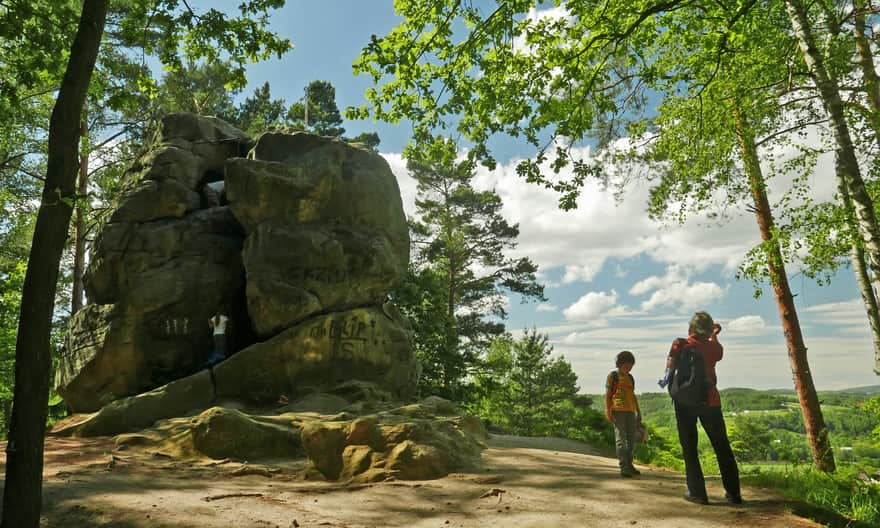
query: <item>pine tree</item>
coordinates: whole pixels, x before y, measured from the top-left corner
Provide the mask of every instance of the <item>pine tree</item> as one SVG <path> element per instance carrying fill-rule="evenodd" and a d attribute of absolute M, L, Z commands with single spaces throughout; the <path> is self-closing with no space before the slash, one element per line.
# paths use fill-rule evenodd
<path fill-rule="evenodd" d="M 519 231 L 517 225 L 511 225 L 501 216 L 502 201 L 495 191 L 478 191 L 471 185 L 475 174 L 473 164 L 466 160 L 459 160 L 455 142 L 439 137 L 426 150 L 407 150 L 408 168 L 418 183 L 418 195 L 416 201 L 418 220 L 411 224 L 418 268 L 423 278 L 430 277 L 436 294 L 432 308 L 444 325 L 441 338 L 434 336 L 433 363 L 424 366 L 421 380 L 439 394 L 456 399 L 462 398 L 467 375 L 492 339 L 504 331 L 506 292 L 519 294 L 526 300 L 543 300 L 543 286 L 535 281 L 536 265 L 528 258 L 514 258 L 508 255 L 515 249 Z"/>

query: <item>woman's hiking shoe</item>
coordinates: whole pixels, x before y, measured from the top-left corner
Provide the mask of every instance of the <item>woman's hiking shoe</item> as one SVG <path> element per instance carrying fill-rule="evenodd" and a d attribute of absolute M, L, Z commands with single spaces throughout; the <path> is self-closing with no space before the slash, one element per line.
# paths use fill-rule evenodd
<path fill-rule="evenodd" d="M 729 503 L 736 504 L 742 504 L 743 502 L 741 495 L 733 495 L 725 493 L 725 498 Z"/>
<path fill-rule="evenodd" d="M 638 473 L 634 472 L 631 468 L 622 468 L 620 473 L 622 477 L 626 478 L 630 478 L 635 477 Z"/>
<path fill-rule="evenodd" d="M 705 497 L 692 496 L 690 493 L 686 493 L 683 498 L 687 501 L 697 504 L 706 505 L 708 504 L 708 499 Z"/>
<path fill-rule="evenodd" d="M 641 475 L 641 473 L 638 469 L 633 466 L 629 466 L 629 471 L 633 473 L 633 475 L 637 476 Z"/>

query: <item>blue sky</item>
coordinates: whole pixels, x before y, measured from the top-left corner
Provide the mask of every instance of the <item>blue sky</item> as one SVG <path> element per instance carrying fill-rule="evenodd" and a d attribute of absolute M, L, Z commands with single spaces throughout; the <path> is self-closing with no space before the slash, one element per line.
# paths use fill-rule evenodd
<path fill-rule="evenodd" d="M 697 309 L 708 310 L 725 328 L 720 337 L 727 353 L 718 368 L 719 387 L 793 388 L 790 366 L 772 291 L 754 300 L 752 283 L 733 279 L 738 262 L 759 239 L 754 216 L 743 209 L 722 226 L 696 216 L 684 226 L 663 226 L 646 218 L 647 188 L 631 186 L 620 204 L 595 185 L 586 185 L 575 211 L 558 211 L 554 194 L 519 180 L 514 171 L 515 163 L 532 150 L 513 141 L 499 141 L 495 153 L 501 163 L 495 172 L 481 171 L 476 178 L 479 186 L 495 189 L 503 198 L 506 219 L 520 224 L 520 253 L 533 259 L 540 267 L 548 302 L 543 304 L 520 304 L 519 299 L 510 299 L 508 327 L 514 331 L 533 326 L 549 334 L 555 350 L 572 363 L 583 392 L 599 392 L 616 353 L 629 348 L 638 358 L 634 371 L 639 391 L 655 390 L 671 340 L 686 333 L 688 317 Z M 274 96 L 295 102 L 312 79 L 329 80 L 336 88 L 339 107 L 361 104 L 370 79 L 353 76 L 351 65 L 372 34 L 383 35 L 397 23 L 392 0 L 288 0 L 287 5 L 271 17 L 273 29 L 293 42 L 295 48 L 284 57 L 250 67 L 247 94 L 267 80 Z M 820 391 L 879 384 L 880 380 L 873 372 L 873 356 L 868 326 L 851 270 L 843 269 L 828 286 L 821 287 L 789 268 L 815 384 Z M 397 175 L 407 211 L 412 213 L 415 184 L 408 176 L 400 154 L 411 132 L 410 126 L 366 122 L 346 122 L 347 135 L 376 130 L 383 139 L 379 149 Z M 825 157 L 812 180 L 814 194 L 830 198 L 835 187 L 830 158 Z M 202 0 L 190 3 L 197 11 L 212 6 L 233 8 L 235 1 L 209 2 Z M 787 187 L 784 174 L 770 183 L 771 200 Z"/>

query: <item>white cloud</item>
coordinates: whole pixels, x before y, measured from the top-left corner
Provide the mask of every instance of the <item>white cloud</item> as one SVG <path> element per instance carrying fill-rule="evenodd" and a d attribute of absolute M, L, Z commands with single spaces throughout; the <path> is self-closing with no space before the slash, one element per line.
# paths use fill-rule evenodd
<path fill-rule="evenodd" d="M 849 317 L 865 313 L 864 302 L 857 298 L 846 301 L 827 303 L 817 305 L 809 306 L 803 309 L 804 313 L 819 314 L 824 317 L 830 316 L 831 317 L 842 315 Z"/>
<path fill-rule="evenodd" d="M 593 258 L 591 263 L 580 265 L 567 265 L 565 268 L 565 274 L 562 280 L 563 284 L 568 284 L 576 282 L 591 282 L 596 275 L 601 269 L 604 262 L 604 258 Z"/>
<path fill-rule="evenodd" d="M 761 316 L 755 315 L 748 315 L 739 317 L 730 321 L 725 325 L 725 329 L 729 332 L 745 335 L 751 335 L 762 334 L 767 328 L 767 324 Z"/>
<path fill-rule="evenodd" d="M 655 261 L 694 271 L 704 270 L 720 265 L 730 277 L 746 252 L 760 242 L 753 214 L 728 214 L 728 220 L 722 224 L 703 215 L 693 215 L 685 225 L 665 225 L 648 218 L 645 209 L 649 194 L 647 179 L 634 174 L 615 175 L 615 167 L 606 167 L 612 178 L 625 177 L 633 181 L 626 189 L 623 201 L 617 200 L 613 192 L 594 180 L 586 180 L 577 201 L 577 208 L 569 211 L 559 210 L 559 195 L 555 192 L 525 181 L 516 174 L 518 160 L 514 159 L 492 171 L 480 166 L 474 180 L 474 187 L 481 190 L 493 189 L 500 195 L 503 205 L 502 214 L 510 223 L 519 225 L 518 247 L 514 256 L 528 256 L 537 264 L 541 273 L 557 268 L 564 269 L 562 281 L 566 284 L 579 281 L 592 282 L 609 259 L 624 261 L 644 254 Z M 385 153 L 385 157 L 398 179 L 406 213 L 411 216 L 415 210 L 416 181 L 408 175 L 405 162 L 399 153 Z M 547 165 L 543 169 L 544 175 L 559 180 L 572 179 L 571 168 L 564 169 L 557 177 Z M 573 149 L 572 156 L 589 162 L 594 159 L 588 147 Z M 787 188 L 789 178 L 775 178 L 770 181 L 772 187 Z M 618 276 L 625 270 L 618 265 Z"/>
<path fill-rule="evenodd" d="M 606 292 L 590 292 L 584 295 L 577 301 L 562 312 L 567 320 L 573 320 L 589 322 L 598 325 L 605 324 L 605 316 L 620 314 L 625 310 L 617 304 L 617 294 L 613 289 L 610 293 Z"/>
<path fill-rule="evenodd" d="M 643 310 L 648 311 L 659 308 L 668 307 L 675 309 L 678 313 L 683 313 L 703 308 L 703 309 L 719 300 L 724 296 L 726 289 L 713 282 L 696 282 L 692 284 L 682 281 L 667 285 L 655 291 L 648 300 L 643 302 L 641 306 Z"/>
<path fill-rule="evenodd" d="M 860 332 L 870 328 L 866 310 L 862 298 L 855 298 L 847 301 L 827 303 L 807 307 L 800 310 L 802 321 L 806 322 L 813 326 L 820 327 L 826 327 L 830 326 L 836 328 L 839 333 L 846 334 L 852 332 Z"/>
<path fill-rule="evenodd" d="M 646 294 L 652 291 L 667 288 L 672 285 L 679 284 L 686 279 L 686 275 L 677 266 L 669 266 L 664 276 L 652 276 L 642 280 L 633 285 L 629 291 L 630 294 L 637 296 Z"/>
<path fill-rule="evenodd" d="M 408 218 L 414 217 L 416 213 L 415 200 L 417 192 L 417 182 L 410 174 L 406 166 L 406 160 L 402 158 L 402 153 L 381 153 L 381 155 L 388 163 L 393 173 L 397 179 L 400 190 L 403 203 L 404 212 Z"/>
<path fill-rule="evenodd" d="M 673 265 L 667 268 L 665 276 L 651 276 L 636 283 L 630 288 L 629 293 L 635 296 L 645 295 L 651 292 L 650 298 L 641 304 L 641 310 L 648 311 L 659 308 L 670 307 L 681 313 L 704 308 L 720 300 L 727 290 L 714 282 L 690 282 L 686 271 L 678 265 Z"/>
<path fill-rule="evenodd" d="M 536 312 L 555 312 L 559 310 L 558 306 L 552 304 L 546 303 L 541 303 L 536 306 Z"/>
<path fill-rule="evenodd" d="M 573 332 L 563 337 L 559 340 L 561 343 L 568 344 L 577 344 L 581 342 L 589 334 L 582 332 Z"/>

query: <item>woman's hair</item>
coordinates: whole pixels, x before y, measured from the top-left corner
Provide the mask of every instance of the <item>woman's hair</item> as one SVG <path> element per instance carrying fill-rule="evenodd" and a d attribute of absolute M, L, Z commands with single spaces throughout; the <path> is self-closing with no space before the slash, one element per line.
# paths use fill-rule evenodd
<path fill-rule="evenodd" d="M 617 354 L 615 361 L 616 368 L 626 364 L 630 364 L 634 365 L 635 361 L 634 355 L 629 350 L 624 350 Z"/>
<path fill-rule="evenodd" d="M 710 337 L 713 331 L 714 322 L 710 314 L 703 311 L 695 313 L 691 319 L 689 324 L 690 332 L 705 337 Z"/>

